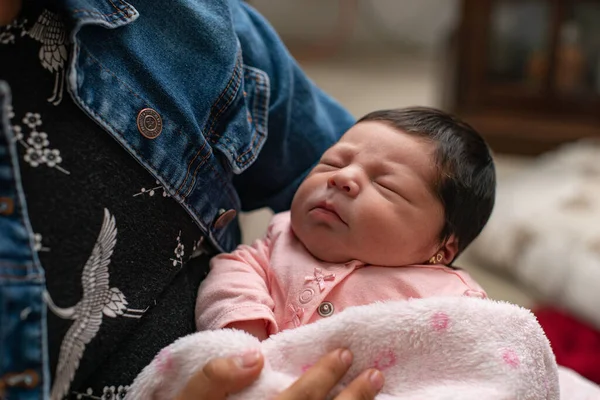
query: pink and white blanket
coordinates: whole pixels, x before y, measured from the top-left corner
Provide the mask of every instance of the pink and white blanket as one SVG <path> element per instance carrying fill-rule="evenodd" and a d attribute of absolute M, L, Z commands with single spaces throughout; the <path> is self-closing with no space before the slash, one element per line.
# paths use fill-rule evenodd
<path fill-rule="evenodd" d="M 212 358 L 239 354 L 250 348 L 261 348 L 266 360 L 265 368 L 256 383 L 231 399 L 267 399 L 286 388 L 325 353 L 339 347 L 349 348 L 354 354 L 354 364 L 339 387 L 346 384 L 368 367 L 376 367 L 384 373 L 387 382 L 377 399 L 480 400 L 510 399 L 587 400 L 600 399 L 600 389 L 571 371 L 558 368 L 548 341 L 534 316 L 526 309 L 506 303 L 465 297 L 453 297 L 379 303 L 351 308 L 316 323 L 279 333 L 262 342 L 242 331 L 226 330 L 200 332 L 182 338 L 161 351 L 136 379 L 127 396 L 127 400 L 172 399 L 196 371 Z"/>

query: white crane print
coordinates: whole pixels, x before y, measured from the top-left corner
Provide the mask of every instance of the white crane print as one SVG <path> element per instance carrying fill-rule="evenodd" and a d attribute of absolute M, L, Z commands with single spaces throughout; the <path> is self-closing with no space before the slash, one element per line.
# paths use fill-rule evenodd
<path fill-rule="evenodd" d="M 134 309 L 129 309 L 127 300 L 121 291 L 115 287 L 109 288 L 109 273 L 108 268 L 113 251 L 116 244 L 117 230 L 115 219 L 108 210 L 104 208 L 104 220 L 98 237 L 91 254 L 83 268 L 82 279 L 83 297 L 76 305 L 66 308 L 61 308 L 55 305 L 48 292 L 44 293 L 45 300 L 53 313 L 62 318 L 75 320 L 65 335 L 61 345 L 57 367 L 51 395 L 51 400 L 60 400 L 66 395 L 78 367 L 86 346 L 97 334 L 102 323 L 103 315 L 114 318 L 119 316 L 134 318 L 140 318 L 146 310 Z"/>
<path fill-rule="evenodd" d="M 39 58 L 43 67 L 51 72 L 55 75 L 54 87 L 52 96 L 47 100 L 56 106 L 61 102 L 64 90 L 65 64 L 68 58 L 67 45 L 69 40 L 64 23 L 59 14 L 44 10 L 33 26 L 27 33 L 30 37 L 42 43 L 42 45 L 39 51 Z"/>

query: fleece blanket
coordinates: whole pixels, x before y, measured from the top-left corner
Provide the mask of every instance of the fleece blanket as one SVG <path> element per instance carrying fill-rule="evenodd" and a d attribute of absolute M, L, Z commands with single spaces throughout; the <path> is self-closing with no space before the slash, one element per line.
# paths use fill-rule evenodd
<path fill-rule="evenodd" d="M 289 386 L 324 354 L 337 348 L 346 347 L 354 353 L 354 364 L 340 385 L 339 390 L 365 369 L 373 366 L 384 373 L 387 382 L 377 399 L 429 400 L 456 399 L 466 400 L 563 399 L 600 399 L 600 389 L 570 371 L 560 378 L 552 350 L 541 328 L 530 311 L 511 304 L 489 300 L 463 297 L 441 297 L 395 302 L 387 302 L 349 308 L 340 313 L 312 324 L 279 333 L 262 342 L 244 332 L 227 329 L 201 332 L 184 337 L 162 350 L 135 380 L 127 396 L 128 400 L 173 399 L 193 374 L 212 358 L 239 354 L 250 348 L 260 348 L 267 361 L 258 380 L 243 392 L 229 397 L 233 399 L 270 399 Z M 569 393 L 560 393 L 561 378 Z"/>
<path fill-rule="evenodd" d="M 496 202 L 490 220 L 481 234 L 468 248 L 466 254 L 480 265 L 508 274 L 527 286 L 540 300 L 566 310 L 600 330 L 600 314 L 598 310 L 600 295 L 598 288 L 600 275 L 600 140 L 586 140 L 565 145 L 555 151 L 539 157 L 518 172 L 498 181 Z"/>

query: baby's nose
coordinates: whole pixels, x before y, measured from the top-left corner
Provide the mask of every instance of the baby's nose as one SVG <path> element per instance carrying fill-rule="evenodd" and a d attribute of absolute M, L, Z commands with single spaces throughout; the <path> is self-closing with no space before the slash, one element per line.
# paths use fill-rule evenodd
<path fill-rule="evenodd" d="M 343 171 L 339 171 L 328 179 L 328 187 L 337 189 L 343 192 L 349 196 L 354 197 L 359 193 L 360 187 L 357 181 L 351 175 L 351 174 Z"/>

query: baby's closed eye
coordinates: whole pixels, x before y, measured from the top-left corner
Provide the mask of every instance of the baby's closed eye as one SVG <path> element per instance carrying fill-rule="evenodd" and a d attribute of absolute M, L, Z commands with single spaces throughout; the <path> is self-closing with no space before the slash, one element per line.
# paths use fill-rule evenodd
<path fill-rule="evenodd" d="M 341 168 L 345 167 L 345 164 L 340 160 L 329 158 L 325 158 L 320 161 L 320 164 L 326 167 L 335 168 Z"/>

